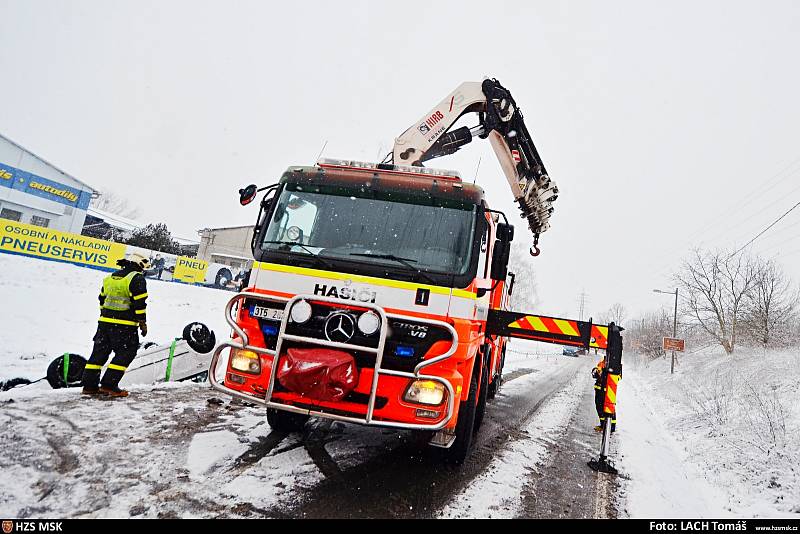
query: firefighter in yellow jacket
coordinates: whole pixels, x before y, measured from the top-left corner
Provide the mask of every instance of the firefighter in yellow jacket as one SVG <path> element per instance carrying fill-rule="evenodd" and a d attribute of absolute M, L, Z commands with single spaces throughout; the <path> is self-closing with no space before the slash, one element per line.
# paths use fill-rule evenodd
<path fill-rule="evenodd" d="M 115 397 L 127 397 L 129 392 L 118 387 L 119 382 L 136 355 L 139 345 L 138 329 L 144 337 L 147 333 L 146 312 L 147 289 L 143 271 L 148 265 L 148 259 L 138 254 L 133 254 L 127 259 L 120 259 L 117 263 L 121 268 L 104 279 L 99 297 L 101 311 L 97 331 L 94 337 L 94 346 L 93 351 L 85 367 L 82 379 L 83 395 L 101 395 Z M 100 380 L 101 371 L 112 352 L 114 356 Z"/>

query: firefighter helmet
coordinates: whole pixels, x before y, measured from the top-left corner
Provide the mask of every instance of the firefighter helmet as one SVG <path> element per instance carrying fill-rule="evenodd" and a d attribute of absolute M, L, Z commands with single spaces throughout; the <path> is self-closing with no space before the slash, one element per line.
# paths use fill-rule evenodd
<path fill-rule="evenodd" d="M 144 270 L 148 267 L 150 262 L 148 258 L 138 253 L 133 253 L 128 257 L 128 261 L 129 261 Z"/>

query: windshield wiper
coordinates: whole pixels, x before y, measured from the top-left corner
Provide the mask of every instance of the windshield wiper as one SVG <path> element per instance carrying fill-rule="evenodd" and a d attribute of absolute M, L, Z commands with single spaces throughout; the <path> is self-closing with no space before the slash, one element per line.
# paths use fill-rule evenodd
<path fill-rule="evenodd" d="M 406 267 L 416 271 L 421 276 L 429 281 L 430 283 L 435 285 L 437 283 L 431 277 L 414 265 L 413 266 L 412 262 L 416 263 L 418 261 L 413 259 L 400 257 L 392 254 L 378 253 L 350 253 L 351 256 L 370 257 L 374 258 L 392 260 L 398 262 Z"/>
<path fill-rule="evenodd" d="M 308 253 L 308 255 L 315 259 L 317 263 L 324 266 L 330 270 L 334 270 L 333 266 L 322 258 L 317 254 L 316 254 L 310 249 L 304 245 L 294 242 L 280 241 L 274 240 L 276 241 L 263 241 L 262 244 L 271 244 L 286 245 L 286 249 L 280 248 L 278 249 L 284 251 L 293 252 L 290 247 L 294 246 L 299 247 Z"/>

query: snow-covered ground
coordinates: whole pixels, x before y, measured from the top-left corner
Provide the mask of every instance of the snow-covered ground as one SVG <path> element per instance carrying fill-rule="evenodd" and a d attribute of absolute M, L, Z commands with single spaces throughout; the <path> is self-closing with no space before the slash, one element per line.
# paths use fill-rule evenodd
<path fill-rule="evenodd" d="M 391 454 L 403 434 L 315 420 L 301 436 L 272 434 L 260 409 L 234 404 L 219 405 L 206 384 L 163 384 L 132 388 L 136 402 L 106 402 L 81 399 L 77 391 L 27 387 L 0 394 L 0 479 L 20 481 L 0 490 L 0 515 L 19 517 L 49 515 L 64 516 L 163 517 L 275 515 L 339 470 L 358 472 L 365 463 Z M 800 352 L 770 352 L 741 350 L 733 358 L 712 350 L 682 356 L 673 377 L 666 360 L 647 363 L 628 352 L 619 393 L 619 430 L 612 441 L 611 458 L 621 471 L 620 515 L 631 517 L 799 517 L 800 498 Z M 507 353 L 505 373 L 509 380 L 488 412 L 487 421 L 507 439 L 500 446 L 492 445 L 488 464 L 436 511 L 436 516 L 511 517 L 530 513 L 530 500 L 523 495 L 531 476 L 542 476 L 554 445 L 593 440 L 566 432 L 576 424 L 591 433 L 591 423 L 573 415 L 585 408 L 591 382 L 587 375 L 595 356 L 573 359 L 562 356 L 558 347 L 514 340 Z M 40 378 L 53 357 L 67 351 L 88 356 L 97 318 L 97 293 L 104 273 L 75 266 L 0 254 L 0 321 L 3 343 L 0 347 L 0 379 L 16 377 Z M 149 340 L 164 343 L 195 319 L 210 325 L 220 339 L 229 333 L 221 312 L 230 292 L 149 280 Z M 555 384 L 558 376 L 566 385 L 543 397 L 538 408 L 519 406 L 531 390 Z M 534 410 L 514 428 L 499 426 L 509 411 Z M 587 469 L 582 460 L 574 464 L 561 450 L 569 469 Z M 565 365 L 578 371 L 572 380 L 564 379 Z"/>
<path fill-rule="evenodd" d="M 92 338 L 96 330 L 99 311 L 97 296 L 106 272 L 62 263 L 0 253 L 0 330 L 2 337 L 0 348 L 0 380 L 18 377 L 36 379 L 44 376 L 48 365 L 54 358 L 66 352 L 78 354 L 88 358 L 92 348 Z M 203 322 L 216 332 L 218 340 L 230 334 L 223 316 L 224 305 L 233 293 L 220 290 L 148 279 L 148 336 L 142 340 L 163 344 L 180 335 L 185 325 L 193 321 Z"/>
<path fill-rule="evenodd" d="M 800 507 L 800 353 L 793 351 L 764 351 L 741 348 L 731 357 L 716 349 L 680 356 L 674 376 L 669 374 L 669 360 L 662 359 L 647 363 L 632 354 L 627 355 L 625 369 L 619 392 L 619 469 L 628 480 L 624 486 L 624 513 L 631 517 L 799 517 Z"/>

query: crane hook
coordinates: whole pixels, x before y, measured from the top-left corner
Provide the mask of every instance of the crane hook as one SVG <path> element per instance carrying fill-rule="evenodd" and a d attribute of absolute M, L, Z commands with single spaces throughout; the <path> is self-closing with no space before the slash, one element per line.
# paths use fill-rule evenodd
<path fill-rule="evenodd" d="M 536 257 L 540 254 L 540 250 L 538 246 L 538 242 L 539 238 L 538 233 L 536 236 L 535 234 L 534 242 L 532 246 L 529 251 L 531 256 Z"/>

